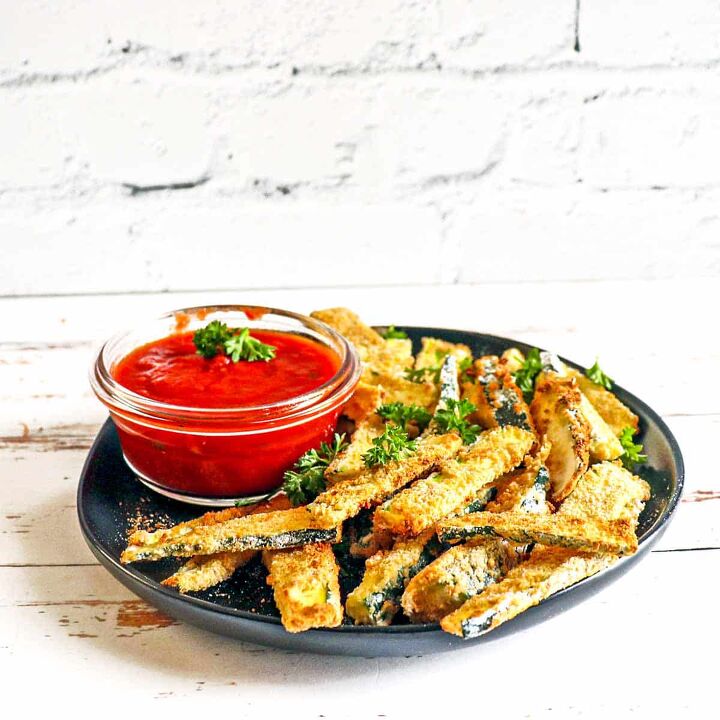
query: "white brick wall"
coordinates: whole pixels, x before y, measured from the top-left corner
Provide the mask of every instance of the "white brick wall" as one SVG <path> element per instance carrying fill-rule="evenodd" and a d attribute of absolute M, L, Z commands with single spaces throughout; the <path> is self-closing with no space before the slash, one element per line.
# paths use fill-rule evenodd
<path fill-rule="evenodd" d="M 436 0 L 286 0 L 269 3 L 114 0 L 0 1 L 0 295 L 248 287 L 283 287 L 720 275 L 720 2 L 687 0 L 683 4 L 586 0 Z"/>

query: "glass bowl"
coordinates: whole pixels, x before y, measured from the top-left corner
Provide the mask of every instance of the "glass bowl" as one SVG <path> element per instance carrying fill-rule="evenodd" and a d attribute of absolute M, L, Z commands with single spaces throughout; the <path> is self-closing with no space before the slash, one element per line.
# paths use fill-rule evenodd
<path fill-rule="evenodd" d="M 156 491 L 175 499 L 196 504 L 224 506 L 254 501 L 271 493 L 281 485 L 283 475 L 305 451 L 331 439 L 340 413 L 355 389 L 361 372 L 360 361 L 352 345 L 342 336 L 320 321 L 280 309 L 239 305 L 223 305 L 189 308 L 167 313 L 132 330 L 112 337 L 101 348 L 91 371 L 90 380 L 93 391 L 107 407 L 117 429 L 125 460 L 141 481 Z M 124 387 L 113 376 L 113 368 L 135 348 L 179 332 L 193 331 L 214 320 L 224 322 L 231 327 L 243 327 L 295 334 L 322 344 L 336 352 L 340 366 L 332 378 L 312 391 L 273 403 L 243 407 L 211 408 L 186 407 L 157 401 Z"/>

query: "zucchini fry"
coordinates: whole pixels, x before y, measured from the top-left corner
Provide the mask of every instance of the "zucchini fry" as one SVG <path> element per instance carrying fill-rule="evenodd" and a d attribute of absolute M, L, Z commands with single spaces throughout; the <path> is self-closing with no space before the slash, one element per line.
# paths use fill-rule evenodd
<path fill-rule="evenodd" d="M 412 346 L 409 340 L 386 340 L 377 332 L 362 322 L 356 314 L 345 308 L 332 308 L 312 312 L 310 316 L 325 323 L 346 337 L 356 348 L 363 364 L 362 382 L 372 385 L 377 385 L 379 375 L 402 376 L 403 370 L 412 364 Z"/>
<path fill-rule="evenodd" d="M 192 557 L 171 576 L 161 582 L 164 586 L 176 587 L 181 593 L 202 591 L 219 583 L 231 577 L 235 570 L 244 565 L 255 555 L 255 551 L 249 550 L 241 552 L 226 552 L 213 555 L 200 555 Z M 288 509 L 292 506 L 286 495 L 278 494 L 267 500 L 255 505 L 228 509 L 233 511 L 242 510 L 241 514 L 230 513 L 226 510 L 214 513 L 207 513 L 195 521 L 194 527 L 198 526 L 197 521 L 205 519 L 208 525 L 215 524 L 231 519 L 233 515 L 238 517 L 276 510 Z"/>
<path fill-rule="evenodd" d="M 427 337 L 421 338 L 421 349 L 416 358 L 415 365 L 415 369 L 435 368 L 448 356 L 454 357 L 457 365 L 467 359 L 472 359 L 472 354 L 470 349 L 467 345 L 451 343 L 437 338 Z"/>
<path fill-rule="evenodd" d="M 172 556 L 188 557 L 200 554 L 211 554 L 230 551 L 236 552 L 266 548 L 282 549 L 311 543 L 338 542 L 341 534 L 340 528 L 312 515 L 307 506 L 231 519 L 224 523 L 185 529 L 185 534 L 167 536 L 168 531 L 158 531 L 146 534 L 142 543 L 130 544 L 121 555 L 121 562 L 125 564 L 130 562 L 159 559 Z"/>
<path fill-rule="evenodd" d="M 470 599 L 459 608 L 442 619 L 440 625 L 447 632 L 467 639 L 476 637 L 489 631 L 557 592 L 610 566 L 618 559 L 611 555 L 600 555 L 555 547 L 536 547 L 531 554 L 530 559 L 510 570 L 504 578 Z"/>
<path fill-rule="evenodd" d="M 374 350 L 379 351 L 384 347 L 385 341 L 379 333 L 361 321 L 357 314 L 346 308 L 339 307 L 313 311 L 310 316 L 328 325 L 348 339 L 356 348 L 362 360 L 366 360 L 368 354 Z"/>
<path fill-rule="evenodd" d="M 631 427 L 636 433 L 639 427 L 639 418 L 612 393 L 600 385 L 593 382 L 582 373 L 572 368 L 568 368 L 569 375 L 575 378 L 581 391 L 586 397 L 615 435 L 619 436 L 625 427 Z"/>
<path fill-rule="evenodd" d="M 620 465 L 612 462 L 604 462 L 592 466 L 579 482 L 572 494 L 562 503 L 557 512 L 557 516 L 569 516 L 582 518 L 591 517 L 607 521 L 623 519 L 636 524 L 645 502 L 650 498 L 650 487 L 646 481 L 634 475 Z"/>
<path fill-rule="evenodd" d="M 623 449 L 618 438 L 611 428 L 604 420 L 579 386 L 579 380 L 586 377 L 570 369 L 555 355 L 551 353 L 543 352 L 541 357 L 546 366 L 561 376 L 573 379 L 577 382 L 580 393 L 580 405 L 579 410 L 588 423 L 590 431 L 590 438 L 589 449 L 591 462 L 610 460 L 616 459 L 622 455 Z"/>
<path fill-rule="evenodd" d="M 484 428 L 491 428 L 512 425 L 534 432 L 535 430 L 530 411 L 506 364 L 496 356 L 487 355 L 480 358 L 474 362 L 475 382 L 467 382 L 463 384 L 464 395 L 477 407 L 476 416 L 478 421 Z"/>
<path fill-rule="evenodd" d="M 367 469 L 361 456 L 372 446 L 373 439 L 379 437 L 384 431 L 386 423 L 374 412 L 367 418 L 358 424 L 349 444 L 329 465 L 325 471 L 324 476 L 327 484 L 331 485 L 339 481 L 355 478 Z"/>
<path fill-rule="evenodd" d="M 439 390 L 437 385 L 432 382 L 413 382 L 405 378 L 387 374 L 378 374 L 375 380 L 382 389 L 383 393 L 383 402 L 387 403 L 394 402 L 400 402 L 410 405 L 414 404 L 432 411 L 437 403 Z"/>
<path fill-rule="evenodd" d="M 227 508 L 217 511 L 211 511 L 189 521 L 183 522 L 169 528 L 156 530 L 152 532 L 141 530 L 136 531 L 129 535 L 127 544 L 143 544 L 152 542 L 154 537 L 159 537 L 158 533 L 162 533 L 163 538 L 168 540 L 174 537 L 181 537 L 194 528 L 225 523 L 230 520 L 255 514 L 291 508 L 292 504 L 284 493 L 279 493 L 267 499 L 255 504 Z"/>
<path fill-rule="evenodd" d="M 586 396 L 581 391 L 581 412 L 587 421 L 589 426 L 591 435 L 589 449 L 591 462 L 611 460 L 619 458 L 623 453 L 623 448 L 618 438 L 597 411 Z"/>
<path fill-rule="evenodd" d="M 465 544 L 453 547 L 430 564 L 410 581 L 402 598 L 403 609 L 412 622 L 435 622 L 462 605 L 466 600 L 482 591 L 489 585 L 496 582 L 520 561 L 527 557 L 526 545 L 517 545 L 497 538 L 476 538 Z M 502 478 L 493 486 L 487 488 L 497 492 L 497 497 L 486 505 L 489 512 L 511 511 L 550 514 L 550 507 L 545 498 L 549 479 L 544 460 L 549 449 L 546 444 L 531 458 L 525 460 L 525 468 Z M 473 508 L 470 512 L 482 510 L 482 506 Z"/>
<path fill-rule="evenodd" d="M 480 512 L 442 521 L 438 526 L 438 537 L 443 542 L 453 543 L 479 536 L 496 536 L 519 543 L 539 543 L 544 545 L 565 547 L 579 551 L 620 555 L 633 554 L 637 549 L 637 539 L 634 524 L 626 519 L 603 520 L 592 517 L 581 518 L 569 515 L 542 515 L 514 512 L 496 513 Z"/>
<path fill-rule="evenodd" d="M 549 485 L 549 475 L 545 462 L 550 448 L 549 443 L 545 443 L 535 454 L 525 459 L 525 467 L 500 478 L 496 484 L 497 495 L 487 506 L 487 511 L 496 513 L 512 511 L 548 514 L 553 510 L 546 498 Z"/>
<path fill-rule="evenodd" d="M 454 432 L 442 435 L 432 435 L 420 438 L 417 443 L 416 451 L 404 458 L 401 462 L 391 461 L 386 465 L 368 469 L 356 477 L 340 481 L 319 495 L 306 509 L 319 527 L 330 527 L 339 525 L 345 520 L 356 515 L 361 509 L 378 504 L 412 481 L 428 472 L 457 453 L 462 444 L 460 439 Z"/>
<path fill-rule="evenodd" d="M 374 406 L 372 414 L 358 424 L 349 446 L 330 464 L 325 473 L 328 484 L 358 476 L 366 470 L 362 456 L 372 445 L 372 440 L 382 434 L 385 429 L 384 421 L 373 411 L 378 408 Z M 408 405 L 417 405 L 429 411 L 433 410 L 438 401 L 438 387 L 433 383 L 415 383 L 402 378 L 382 376 L 377 379 L 386 385 L 378 385 L 384 403 L 401 402 Z"/>
<path fill-rule="evenodd" d="M 348 595 L 346 603 L 347 614 L 358 624 L 371 625 L 389 625 L 400 608 L 400 600 L 408 580 L 435 558 L 442 549 L 437 541 L 433 530 L 429 530 L 417 537 L 407 540 L 398 540 L 391 550 L 378 552 L 366 561 L 365 572 L 359 586 Z"/>
<path fill-rule="evenodd" d="M 550 441 L 551 447 L 546 463 L 550 474 L 551 490 L 551 500 L 559 502 L 569 495 L 580 477 L 588 469 L 591 434 L 589 425 L 581 411 L 581 394 L 573 378 L 563 377 L 551 370 L 545 370 L 540 374 L 536 383 L 535 392 L 531 405 L 531 413 L 538 431 L 542 437 Z"/>
<path fill-rule="evenodd" d="M 343 409 L 343 414 L 358 424 L 367 419 L 382 402 L 383 392 L 382 388 L 377 385 L 368 383 L 361 380 L 358 384 L 353 394 Z"/>
<path fill-rule="evenodd" d="M 403 610 L 412 622 L 436 622 L 449 613 L 461 606 L 464 602 L 504 576 L 508 570 L 516 565 L 521 556 L 514 547 L 504 541 L 490 538 L 483 538 L 470 544 L 456 546 L 441 555 L 412 578 L 407 585 L 401 601 Z"/>
<path fill-rule="evenodd" d="M 504 351 L 501 356 L 501 361 L 509 372 L 513 374 L 519 371 L 525 361 L 525 356 L 517 347 L 511 347 Z"/>
<path fill-rule="evenodd" d="M 610 566 L 617 561 L 617 556 L 610 554 L 594 554 L 563 548 L 538 545 L 534 548 L 528 560 L 510 571 L 504 579 L 470 600 L 441 621 L 441 627 L 446 631 L 466 638 L 475 637 L 494 628 L 555 593 Z M 584 475 L 571 495 L 562 505 L 554 518 L 573 517 L 581 523 L 584 518 L 607 523 L 615 521 L 625 522 L 634 529 L 645 502 L 650 496 L 650 489 L 647 483 L 615 463 L 606 462 L 594 466 Z"/>
<path fill-rule="evenodd" d="M 471 502 L 481 489 L 519 464 L 534 442 L 534 434 L 512 426 L 485 431 L 476 442 L 461 454 L 460 458 L 444 461 L 438 472 L 418 481 L 409 488 L 397 494 L 375 511 L 374 526 L 378 529 L 385 529 L 402 536 L 415 535 L 432 526 L 437 521 Z"/>
<path fill-rule="evenodd" d="M 282 624 L 288 632 L 298 632 L 318 627 L 336 627 L 342 623 L 343 613 L 338 576 L 340 571 L 330 544 L 320 543 L 289 550 L 264 550 L 262 554 L 263 562 L 268 570 L 267 583 L 272 586 L 276 605 L 280 611 Z"/>
<path fill-rule="evenodd" d="M 230 578 L 238 568 L 248 563 L 256 554 L 256 550 L 249 550 L 238 552 L 224 552 L 211 555 L 200 555 L 192 557 L 185 563 L 170 577 L 162 581 L 163 585 L 177 588 L 181 593 L 198 592 L 214 586 Z"/>

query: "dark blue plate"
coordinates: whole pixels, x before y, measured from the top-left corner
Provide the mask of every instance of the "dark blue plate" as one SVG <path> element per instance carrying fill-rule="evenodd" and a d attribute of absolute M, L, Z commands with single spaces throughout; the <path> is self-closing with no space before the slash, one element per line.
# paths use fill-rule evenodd
<path fill-rule="evenodd" d="M 399 624 L 388 627 L 345 626 L 290 634 L 283 629 L 261 563 L 254 562 L 239 570 L 233 578 L 206 592 L 184 595 L 161 585 L 160 581 L 174 572 L 180 561 L 171 559 L 154 563 L 119 564 L 119 556 L 125 545 L 128 531 L 139 519 L 174 524 L 198 516 L 198 508 L 177 502 L 154 493 L 137 480 L 124 462 L 115 429 L 110 419 L 105 423 L 91 449 L 80 478 L 77 502 L 80 525 L 85 539 L 98 560 L 122 583 L 139 596 L 173 617 L 212 631 L 254 643 L 291 650 L 355 656 L 409 656 L 444 651 L 497 640 L 550 618 L 594 594 L 629 570 L 662 535 L 679 500 L 684 480 L 683 459 L 675 438 L 658 415 L 640 400 L 616 385 L 612 391 L 641 418 L 641 438 L 652 469 L 643 474 L 652 487 L 652 496 L 641 515 L 638 529 L 639 551 L 634 555 L 623 559 L 610 568 L 555 595 L 484 636 L 466 641 L 445 633 L 435 624 Z M 512 345 L 527 351 L 530 346 L 498 337 L 463 331 L 421 327 L 404 328 L 417 347 L 422 336 L 432 336 L 469 345 L 474 355 L 499 354 Z"/>

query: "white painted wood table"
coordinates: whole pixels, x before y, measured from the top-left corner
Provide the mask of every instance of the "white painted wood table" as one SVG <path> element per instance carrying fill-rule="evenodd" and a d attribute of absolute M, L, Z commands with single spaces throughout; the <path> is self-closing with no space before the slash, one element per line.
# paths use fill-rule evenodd
<path fill-rule="evenodd" d="M 709 278 L 692 281 L 596 282 L 471 286 L 309 290 L 0 299 L 0 665 L 4 708 L 16 698 L 27 708 L 66 705 L 87 711 L 93 702 L 102 702 L 102 713 L 158 711 L 171 706 L 174 713 L 228 710 L 236 717 L 403 717 L 408 715 L 449 717 L 458 712 L 486 717 L 565 717 L 720 716 L 716 698 L 720 584 L 720 478 L 715 457 L 720 436 L 720 337 L 716 313 L 720 303 L 720 282 Z M 544 346 L 589 365 L 599 353 L 605 370 L 661 413 L 679 440 L 687 465 L 686 491 L 671 527 L 653 551 L 630 573 L 588 601 L 544 624 L 502 641 L 435 656 L 377 660 L 290 654 L 237 642 L 171 621 L 133 596 L 98 565 L 80 537 L 74 496 L 81 465 L 105 413 L 88 389 L 87 372 L 97 345 L 107 336 L 145 316 L 210 301 L 263 303 L 305 312 L 318 307 L 345 304 L 357 310 L 368 322 L 447 326 L 489 332 Z"/>

